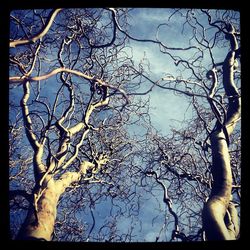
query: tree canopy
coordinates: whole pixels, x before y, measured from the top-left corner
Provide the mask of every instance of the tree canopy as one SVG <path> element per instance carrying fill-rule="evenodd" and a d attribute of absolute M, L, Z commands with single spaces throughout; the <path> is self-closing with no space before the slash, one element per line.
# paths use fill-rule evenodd
<path fill-rule="evenodd" d="M 10 231 L 12 239 L 34 239 L 51 241 L 138 242 L 227 240 L 239 238 L 241 185 L 241 70 L 240 15 L 238 11 L 217 9 L 97 8 L 76 9 L 38 9 L 14 10 L 10 13 L 9 88 L 9 165 Z"/>

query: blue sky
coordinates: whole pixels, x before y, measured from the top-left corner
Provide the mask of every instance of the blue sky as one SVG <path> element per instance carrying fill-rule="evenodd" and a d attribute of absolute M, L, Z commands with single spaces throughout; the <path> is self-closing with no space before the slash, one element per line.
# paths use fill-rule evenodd
<path fill-rule="evenodd" d="M 169 133 L 171 126 L 178 127 L 182 124 L 176 121 L 183 121 L 184 118 L 190 118 L 192 114 L 189 108 L 189 103 L 185 97 L 175 95 L 170 91 L 155 88 L 152 92 L 149 93 L 150 99 L 150 105 L 151 107 L 150 112 L 153 125 L 165 134 Z M 172 60 L 167 56 L 162 54 L 159 50 L 159 46 L 151 43 L 143 43 L 134 41 L 130 41 L 133 52 L 133 59 L 139 63 L 144 58 L 146 58 L 150 65 L 151 79 L 158 80 L 164 77 L 169 73 L 175 75 L 179 74 L 176 71 L 177 69 Z M 166 22 L 170 11 L 170 9 L 145 8 L 135 9 L 130 12 L 131 18 L 131 30 L 128 32 L 137 38 L 146 38 L 155 39 L 156 31 L 158 25 Z M 167 28 L 172 30 L 165 36 L 158 36 L 165 42 L 170 46 L 185 47 L 187 46 L 178 29 L 174 26 L 169 26 L 168 24 Z M 178 20 L 176 20 L 174 25 L 178 24 Z M 161 30 L 160 29 L 162 35 L 162 28 Z"/>

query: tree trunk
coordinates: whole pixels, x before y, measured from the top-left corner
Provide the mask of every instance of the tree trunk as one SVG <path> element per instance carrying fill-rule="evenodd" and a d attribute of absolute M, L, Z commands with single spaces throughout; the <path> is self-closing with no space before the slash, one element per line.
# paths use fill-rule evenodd
<path fill-rule="evenodd" d="M 210 197 L 204 207 L 203 212 L 203 224 L 206 234 L 207 240 L 233 240 L 237 239 L 239 232 L 237 211 L 233 203 L 230 202 L 232 189 L 232 175 L 228 145 L 229 143 L 229 137 L 232 133 L 241 115 L 241 101 L 240 96 L 234 81 L 234 72 L 239 51 L 234 28 L 231 24 L 229 24 L 227 37 L 230 41 L 231 49 L 227 55 L 223 63 L 223 84 L 228 100 L 228 107 L 225 120 L 223 124 L 220 124 L 217 120 L 217 125 L 215 131 L 210 135 L 212 154 L 212 167 L 213 183 Z"/>
<path fill-rule="evenodd" d="M 35 211 L 34 207 L 35 206 L 31 205 L 26 219 L 21 229 L 17 238 L 18 239 L 27 240 L 25 239 L 36 240 L 43 240 L 50 241 L 52 237 L 56 217 L 56 213 L 59 196 L 58 192 L 57 192 L 55 184 L 51 179 L 49 187 L 45 188 L 42 194 L 37 203 L 37 211 Z"/>
<path fill-rule="evenodd" d="M 64 172 L 58 180 L 54 180 L 53 174 L 47 174 L 43 181 L 42 186 L 34 194 L 35 200 L 34 204 L 31 204 L 28 214 L 25 221 L 22 226 L 16 239 L 23 240 L 40 240 L 51 241 L 57 213 L 57 207 L 60 196 L 64 193 L 66 188 L 70 187 L 73 183 L 77 182 L 86 174 L 87 170 L 93 169 L 96 166 L 92 163 L 87 161 L 83 161 L 80 167 L 79 172 Z M 106 159 L 101 159 L 98 161 L 99 167 L 106 163 Z"/>
<path fill-rule="evenodd" d="M 207 239 L 212 240 L 228 240 L 232 239 L 225 224 L 224 220 L 231 197 L 232 181 L 232 176 L 230 162 L 230 157 L 228 152 L 228 148 L 224 133 L 216 131 L 211 137 L 211 143 L 213 162 L 212 172 L 214 180 L 211 194 L 209 199 L 205 205 L 203 212 L 203 222 L 206 233 Z"/>

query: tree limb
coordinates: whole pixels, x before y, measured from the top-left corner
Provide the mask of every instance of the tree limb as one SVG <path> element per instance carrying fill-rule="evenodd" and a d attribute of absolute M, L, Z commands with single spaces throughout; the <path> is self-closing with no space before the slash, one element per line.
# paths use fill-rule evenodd
<path fill-rule="evenodd" d="M 21 40 L 17 40 L 11 41 L 9 45 L 10 47 L 11 48 L 22 45 L 35 43 L 37 40 L 41 38 L 47 33 L 51 26 L 56 16 L 62 9 L 57 9 L 53 11 L 52 11 L 49 16 L 45 25 L 39 33 L 35 35 L 28 39 Z"/>

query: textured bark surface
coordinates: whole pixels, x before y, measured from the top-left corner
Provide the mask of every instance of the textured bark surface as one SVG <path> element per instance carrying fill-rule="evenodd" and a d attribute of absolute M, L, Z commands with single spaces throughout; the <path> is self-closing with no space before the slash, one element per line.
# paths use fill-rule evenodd
<path fill-rule="evenodd" d="M 24 240 L 40 240 L 51 241 L 53 232 L 57 214 L 57 209 L 58 201 L 60 197 L 65 191 L 65 189 L 69 187 L 74 183 L 79 181 L 81 177 L 85 175 L 87 171 L 92 169 L 96 166 L 92 163 L 87 161 L 84 161 L 81 166 L 79 172 L 67 172 L 62 175 L 58 180 L 54 180 L 52 175 L 50 174 L 43 178 L 42 186 L 38 188 L 34 195 L 35 199 L 29 210 L 29 212 L 24 223 L 21 228 L 17 239 Z M 107 162 L 107 158 L 100 158 L 97 163 L 98 167 L 97 171 L 101 166 Z"/>
<path fill-rule="evenodd" d="M 23 239 L 21 240 L 30 239 L 43 240 L 50 241 L 54 228 L 55 221 L 56 217 L 56 209 L 59 197 L 55 189 L 55 185 L 52 185 L 48 188 L 46 188 L 38 201 L 37 206 L 37 211 L 34 210 L 34 208 L 30 209 L 29 214 L 28 214 L 25 222 L 22 227 L 18 236 L 18 239 Z"/>
<path fill-rule="evenodd" d="M 234 29 L 231 24 L 228 27 L 228 39 L 230 40 L 231 50 L 227 55 L 223 63 L 223 84 L 228 100 L 228 107 L 224 124 L 220 124 L 218 122 L 215 130 L 210 136 L 212 152 L 212 166 L 213 184 L 210 197 L 204 207 L 203 212 L 203 224 L 206 234 L 207 240 L 236 240 L 239 233 L 237 211 L 231 202 L 230 204 L 232 188 L 232 175 L 228 145 L 228 138 L 232 133 L 241 114 L 241 106 L 240 97 L 236 86 L 234 82 L 234 71 L 236 60 L 237 60 L 235 51 L 238 50 L 238 47 Z"/>
<path fill-rule="evenodd" d="M 211 137 L 211 142 L 213 162 L 212 172 L 214 181 L 210 197 L 208 201 L 205 205 L 203 212 L 203 222 L 206 233 L 206 237 L 210 240 L 230 240 L 231 238 L 229 234 L 226 226 L 224 222 L 224 218 L 231 198 L 232 182 L 232 176 L 230 162 L 230 157 L 228 152 L 228 148 L 224 133 L 222 132 L 215 132 Z"/>

